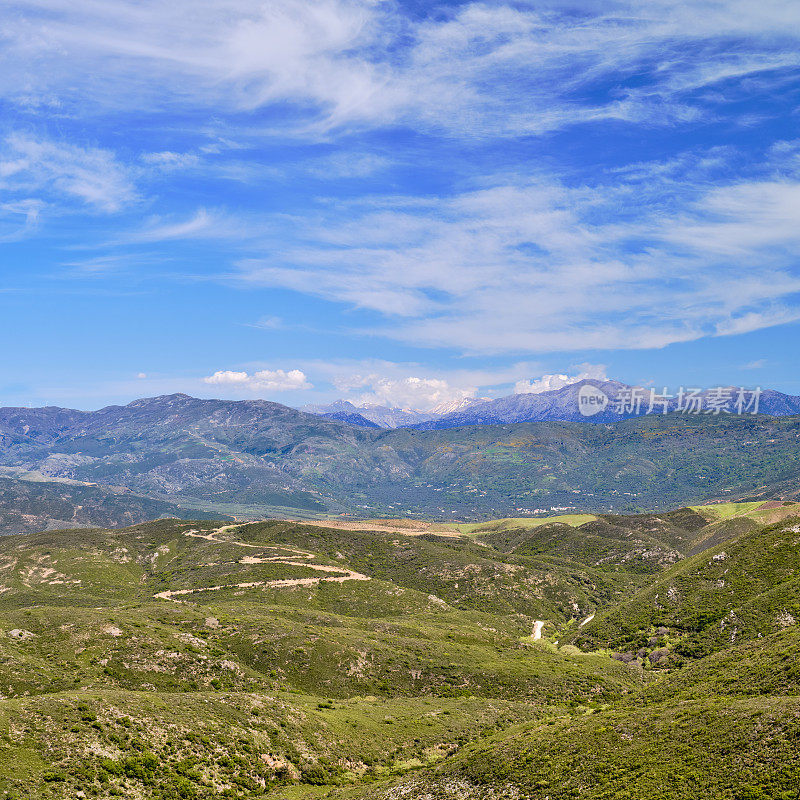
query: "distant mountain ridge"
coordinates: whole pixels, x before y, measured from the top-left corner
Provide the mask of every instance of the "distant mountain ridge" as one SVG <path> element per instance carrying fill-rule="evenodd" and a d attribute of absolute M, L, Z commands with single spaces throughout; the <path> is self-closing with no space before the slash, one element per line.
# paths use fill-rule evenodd
<path fill-rule="evenodd" d="M 687 414 L 650 415 L 598 424 L 541 420 L 508 423 L 494 415 L 492 424 L 452 425 L 452 418 L 433 431 L 407 427 L 390 429 L 320 417 L 263 400 L 239 401 L 200 399 L 178 393 L 95 410 L 0 408 L 0 474 L 8 480 L 0 504 L 0 531 L 13 532 L 62 520 L 74 524 L 120 524 L 155 515 L 214 515 L 247 519 L 271 517 L 307 518 L 343 514 L 354 517 L 400 516 L 447 520 L 529 516 L 561 510 L 618 513 L 726 499 L 792 499 L 800 495 L 800 415 L 787 417 Z M 789 410 L 792 398 L 765 393 L 772 410 Z M 23 524 L 21 515 L 36 496 L 36 519 Z M 496 407 L 494 401 L 456 412 L 456 416 Z M 507 410 L 512 420 L 532 397 L 511 398 L 524 406 Z M 562 390 L 550 395 L 568 404 L 570 396 Z M 134 515 L 124 513 L 126 504 L 137 508 Z M 95 504 L 103 513 L 88 513 Z"/>
<path fill-rule="evenodd" d="M 481 397 L 483 398 L 472 398 L 468 397 L 450 401 L 445 401 L 432 408 L 429 413 L 437 415 L 445 415 L 459 412 L 477 405 L 491 400 L 491 398 Z"/>
<path fill-rule="evenodd" d="M 335 420 L 362 427 L 371 428 L 381 428 L 382 426 L 358 413 L 343 411 L 337 411 L 318 415 L 325 419 Z"/>
<path fill-rule="evenodd" d="M 374 404 L 365 404 L 358 406 L 347 400 L 338 400 L 328 404 L 311 404 L 300 407 L 299 411 L 328 418 L 349 421 L 348 417 L 353 418 L 359 417 L 380 428 L 395 428 L 420 424 L 436 418 L 437 414 Z M 358 421 L 352 424 L 363 424 Z"/>
<path fill-rule="evenodd" d="M 311 404 L 300 407 L 300 411 L 367 427 L 394 428 L 418 426 L 450 414 L 461 412 L 478 404 L 486 402 L 490 398 L 463 398 L 458 400 L 444 401 L 428 411 L 394 407 L 377 404 L 366 404 L 358 405 L 346 400 L 338 400 L 328 404 Z"/>
<path fill-rule="evenodd" d="M 471 398 L 441 404 L 427 413 L 374 405 L 357 406 L 342 399 L 326 406 L 304 406 L 303 411 L 350 422 L 343 414 L 358 415 L 384 428 L 412 427 L 421 430 L 433 430 L 472 425 L 494 425 L 541 421 L 608 423 L 652 413 L 659 414 L 680 411 L 678 394 L 661 402 L 658 398 L 658 390 L 651 410 L 650 388 L 634 386 L 612 380 L 585 379 L 558 389 L 539 393 L 518 393 L 495 399 Z M 800 413 L 800 397 L 764 389 L 758 398 L 758 413 L 770 416 L 788 416 Z M 578 395 L 585 386 L 593 387 L 607 396 L 608 404 L 604 410 L 591 416 L 581 414 Z M 686 394 L 683 399 L 684 406 L 700 402 L 704 413 L 715 389 L 703 389 L 691 401 Z M 722 387 L 730 392 L 729 412 L 735 413 L 739 387 Z M 748 389 L 746 400 L 752 399 Z"/>
<path fill-rule="evenodd" d="M 418 424 L 415 428 L 428 430 L 457 427 L 465 425 L 505 424 L 522 422 L 549 421 L 607 423 L 639 416 L 677 412 L 688 406 L 692 412 L 706 413 L 712 404 L 712 397 L 719 393 L 712 389 L 702 389 L 692 399 L 687 388 L 682 398 L 677 390 L 672 396 L 664 395 L 661 401 L 660 390 L 634 386 L 611 380 L 586 379 L 558 389 L 540 393 L 516 394 L 478 404 L 437 419 Z M 770 416 L 787 416 L 800 414 L 800 397 L 788 395 L 772 390 L 761 391 L 755 404 L 752 390 L 746 390 L 741 411 L 748 413 L 756 406 L 758 413 Z M 609 399 L 605 410 L 589 417 L 581 413 L 579 399 L 583 387 L 594 387 Z M 727 413 L 736 413 L 740 387 L 722 387 L 730 399 Z M 752 408 L 745 406 L 749 402 Z"/>

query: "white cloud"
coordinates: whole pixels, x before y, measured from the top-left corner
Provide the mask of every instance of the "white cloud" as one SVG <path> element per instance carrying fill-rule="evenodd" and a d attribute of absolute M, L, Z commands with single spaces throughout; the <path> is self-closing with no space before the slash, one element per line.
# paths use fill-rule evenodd
<path fill-rule="evenodd" d="M 83 279 L 90 278 L 98 278 L 103 279 L 113 275 L 123 273 L 136 268 L 141 268 L 143 264 L 149 263 L 151 259 L 147 256 L 143 255 L 132 256 L 128 254 L 116 254 L 112 255 L 106 255 L 66 262 L 62 266 L 68 268 L 59 273 L 59 277 L 71 277 Z"/>
<path fill-rule="evenodd" d="M 325 403 L 333 399 L 345 398 L 356 404 L 371 403 L 422 410 L 428 410 L 442 402 L 451 402 L 477 396 L 509 394 L 514 382 L 542 368 L 539 364 L 526 361 L 488 367 L 437 368 L 414 362 L 394 362 L 378 359 L 348 360 L 350 359 L 301 361 L 298 366 L 313 377 L 319 389 L 311 402 Z"/>
<path fill-rule="evenodd" d="M 200 158 L 197 154 L 191 153 L 178 153 L 170 151 L 161 151 L 159 152 L 146 153 L 141 156 L 143 162 L 164 171 L 186 169 L 198 166 L 200 162 Z"/>
<path fill-rule="evenodd" d="M 71 101 L 70 88 L 78 83 L 82 102 L 120 110 L 130 105 L 160 109 L 167 106 L 202 104 L 230 109 L 248 109 L 288 99 L 324 107 L 331 118 L 351 118 L 361 106 L 369 108 L 383 103 L 381 69 L 357 52 L 375 44 L 375 34 L 371 27 L 377 11 L 373 3 L 356 0 L 321 0 L 312 4 L 297 0 L 276 0 L 265 5 L 246 0 L 222 0 L 199 4 L 185 0 L 166 4 L 153 0 L 116 0 L 67 3 L 62 0 L 16 0 L 1 32 L 5 45 L 0 92 L 28 104 L 56 96 L 61 103 Z"/>
<path fill-rule="evenodd" d="M 585 368 L 576 375 L 570 376 L 566 374 L 547 374 L 535 379 L 518 381 L 515 385 L 514 390 L 515 394 L 532 393 L 536 394 L 559 389 L 586 379 L 607 380 L 605 365 L 581 365 Z"/>
<path fill-rule="evenodd" d="M 716 185 L 679 183 L 670 172 L 638 166 L 639 174 L 622 183 L 617 175 L 593 186 L 569 186 L 547 177 L 514 182 L 504 179 L 451 197 L 384 197 L 337 205 L 315 217 L 285 221 L 283 248 L 272 246 L 270 259 L 243 259 L 233 278 L 244 286 L 277 286 L 381 313 L 386 322 L 370 331 L 417 345 L 454 347 L 466 353 L 570 351 L 584 349 L 650 349 L 711 335 L 723 335 L 791 321 L 798 313 L 800 238 L 800 175 L 775 181 L 744 181 Z M 291 225 L 296 225 L 295 245 L 284 243 L 292 240 Z"/>
<path fill-rule="evenodd" d="M 302 370 L 296 369 L 287 371 L 280 369 L 275 370 L 262 370 L 249 374 L 245 371 L 218 371 L 211 375 L 203 378 L 205 384 L 245 390 L 249 392 L 273 392 L 303 390 L 314 388 Z"/>
<path fill-rule="evenodd" d="M 363 178 L 371 176 L 389 167 L 393 162 L 389 159 L 380 155 L 367 152 L 355 152 L 348 150 L 322 158 L 313 159 L 301 164 L 292 164 L 293 168 L 299 167 L 314 177 L 327 180 L 343 178 Z"/>
<path fill-rule="evenodd" d="M 0 203 L 0 241 L 15 241 L 23 238 L 36 229 L 44 205 L 42 201 L 34 199 L 24 199 L 22 200 Z M 2 180 L 0 180 L 0 187 L 2 187 Z"/>
<path fill-rule="evenodd" d="M 698 91 L 754 76 L 764 81 L 798 65 L 800 8 L 784 0 L 767 0 L 755 6 L 748 0 L 652 0 L 645 5 L 633 0 L 610 0 L 606 3 L 469 3 L 435 8 L 426 18 L 414 20 L 399 4 L 361 0 L 275 0 L 263 4 L 248 0 L 216 0 L 199 4 L 190 0 L 87 0 L 78 4 L 60 0 L 12 0 L 1 31 L 4 56 L 0 56 L 0 93 L 27 108 L 97 106 L 114 109 L 198 106 L 233 112 L 290 102 L 295 132 L 302 135 L 338 126 L 404 123 L 469 136 L 479 134 L 512 135 L 551 130 L 574 123 L 609 119 L 663 125 L 704 115 L 710 96 L 697 100 Z M 605 94 L 596 90 L 603 80 L 613 89 Z M 587 101 L 586 86 L 595 89 Z"/>
<path fill-rule="evenodd" d="M 772 304 L 764 310 L 758 311 L 750 311 L 739 314 L 717 324 L 716 333 L 721 336 L 736 335 L 794 322 L 800 320 L 800 308 L 790 308 L 780 305 Z M 796 291 L 800 291 L 800 280 L 798 284 Z"/>
<path fill-rule="evenodd" d="M 148 242 L 187 238 L 201 238 L 206 235 L 212 227 L 212 216 L 204 209 L 200 209 L 190 218 L 184 221 L 164 223 L 160 220 L 151 220 L 149 225 L 133 237 L 139 241 Z"/>
<path fill-rule="evenodd" d="M 0 239 L 31 229 L 53 196 L 103 211 L 118 211 L 138 198 L 133 178 L 181 169 L 211 169 L 206 161 L 223 148 L 241 147 L 241 161 L 215 161 L 216 174 L 247 182 L 279 168 L 245 149 L 266 136 L 321 138 L 364 126 L 404 125 L 420 131 L 486 139 L 539 133 L 599 119 L 657 126 L 706 117 L 747 92 L 743 78 L 772 90 L 800 63 L 800 5 L 780 0 L 677 0 L 451 4 L 412 18 L 400 4 L 362 0 L 213 0 L 209 2 L 141 0 L 10 0 L 0 31 L 0 98 L 29 112 L 67 120 L 167 119 L 171 134 L 126 165 L 108 149 L 15 133 L 0 148 L 0 187 L 12 197 L 0 210 Z M 739 333 L 796 319 L 800 284 L 800 163 L 796 141 L 776 144 L 760 175 L 731 180 L 723 150 L 635 166 L 587 186 L 535 172 L 478 177 L 451 196 L 337 198 L 315 215 L 248 220 L 247 213 L 219 210 L 157 214 L 111 245 L 225 239 L 241 258 L 232 279 L 246 287 L 282 287 L 373 312 L 385 319 L 370 331 L 416 345 L 443 346 L 466 352 L 529 352 L 656 347 L 706 336 Z M 387 161 L 361 149 L 298 161 L 297 170 L 323 177 L 364 177 L 385 168 Z M 84 274 L 113 271 L 116 254 L 85 262 Z M 409 370 L 387 376 L 401 395 L 409 375 L 426 382 L 435 376 Z M 184 147 L 176 145 L 175 119 L 186 125 Z M 469 392 L 480 382 L 465 380 L 447 385 Z M 193 128 L 185 109 L 202 118 L 204 128 Z"/>
<path fill-rule="evenodd" d="M 136 193 L 131 174 L 116 158 L 112 152 L 106 149 L 80 146 L 12 133 L 0 148 L 0 186 L 10 191 L 31 194 L 41 193 L 76 198 L 85 204 L 106 212 L 114 212 L 136 200 Z"/>
<path fill-rule="evenodd" d="M 251 235 L 251 230 L 243 220 L 234 218 L 222 212 L 201 208 L 188 218 L 182 219 L 167 218 L 158 216 L 148 219 L 140 229 L 120 237 L 114 244 L 129 243 L 151 243 L 185 239 L 241 239 Z"/>
<path fill-rule="evenodd" d="M 255 322 L 246 324 L 250 327 L 267 330 L 274 330 L 282 328 L 285 326 L 284 320 L 280 317 L 276 316 L 263 316 Z"/>
<path fill-rule="evenodd" d="M 696 217 L 677 224 L 665 231 L 664 236 L 673 242 L 696 248 L 708 249 L 720 254 L 739 257 L 752 252 L 756 248 L 800 245 L 800 182 L 792 180 L 746 182 L 713 188 L 696 203 Z"/>
<path fill-rule="evenodd" d="M 477 388 L 451 385 L 447 380 L 439 378 L 426 378 L 411 376 L 400 379 L 391 379 L 372 375 L 365 378 L 363 383 L 369 386 L 369 391 L 359 394 L 355 400 L 356 404 L 376 404 L 425 411 L 443 403 L 475 397 L 477 393 Z"/>

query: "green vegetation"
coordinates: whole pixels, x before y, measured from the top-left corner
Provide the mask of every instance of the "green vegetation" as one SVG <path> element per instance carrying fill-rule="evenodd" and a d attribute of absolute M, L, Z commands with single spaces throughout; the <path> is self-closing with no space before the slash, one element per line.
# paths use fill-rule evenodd
<path fill-rule="evenodd" d="M 553 515 L 542 517 L 508 518 L 486 522 L 453 524 L 455 525 L 447 526 L 466 534 L 488 533 L 516 529 L 534 528 L 549 523 L 558 522 L 575 527 L 597 519 L 596 515 L 586 514 L 568 514 L 566 515 Z"/>
<path fill-rule="evenodd" d="M 136 495 L 128 490 L 104 487 L 76 482 L 48 480 L 38 474 L 24 473 L 22 478 L 0 476 L 0 535 L 10 533 L 31 533 L 47 529 L 53 529 L 118 526 L 130 525 L 160 517 L 186 517 L 209 519 L 228 519 L 224 513 L 217 512 L 213 514 L 200 510 L 200 504 L 186 506 Z"/>
<path fill-rule="evenodd" d="M 140 796 L 163 798 L 260 797 L 266 789 L 364 784 L 431 764 L 473 740 L 538 716 L 551 706 L 620 698 L 641 686 L 641 678 L 605 655 L 559 652 L 544 644 L 524 644 L 538 615 L 565 622 L 570 603 L 583 596 L 580 582 L 567 575 L 563 584 L 548 585 L 545 571 L 525 567 L 468 540 L 343 531 L 278 522 L 237 526 L 165 520 L 118 531 L 99 530 L 45 533 L 0 539 L 0 710 L 0 797 Z"/>
<path fill-rule="evenodd" d="M 710 521 L 721 521 L 741 516 L 747 516 L 758 510 L 763 505 L 763 501 L 755 502 L 727 503 L 712 504 L 692 507 L 692 509 L 703 515 Z"/>
<path fill-rule="evenodd" d="M 800 517 L 797 506 L 758 502 L 708 512 L 707 506 L 634 516 L 594 515 L 487 522 L 463 532 L 378 519 L 372 532 L 278 521 L 240 525 L 167 519 L 117 530 L 54 531 L 0 539 L 0 798 L 281 798 L 406 798 L 506 800 L 573 798 L 791 798 L 800 777 L 800 555 Z"/>
<path fill-rule="evenodd" d="M 470 426 L 438 430 L 370 429 L 305 414 L 274 403 L 203 400 L 174 395 L 88 413 L 56 409 L 18 409 L 0 420 L 0 532 L 28 532 L 45 527 L 120 526 L 159 516 L 316 519 L 415 518 L 450 523 L 477 523 L 490 518 L 504 518 L 504 527 L 533 526 L 545 511 L 565 514 L 564 523 L 578 526 L 589 519 L 582 514 L 630 514 L 691 504 L 718 521 L 725 518 L 727 503 L 738 500 L 797 499 L 800 464 L 800 417 L 650 415 L 611 424 L 544 422 Z M 36 508 L 32 520 L 24 516 L 32 503 Z"/>
<path fill-rule="evenodd" d="M 792 626 L 800 614 L 800 516 L 743 534 L 733 540 L 713 547 L 676 564 L 650 585 L 595 619 L 580 632 L 577 643 L 587 647 L 600 641 L 620 650 L 635 651 L 647 646 L 657 629 L 664 629 L 675 643 L 674 654 L 690 657 L 706 655 L 741 641 L 769 635 L 784 627 Z"/>
<path fill-rule="evenodd" d="M 655 704 L 641 708 L 622 706 L 612 709 L 560 715 L 516 729 L 463 749 L 452 761 L 422 778 L 415 777 L 381 797 L 401 797 L 400 789 L 410 789 L 410 795 L 443 798 L 525 797 L 558 799 L 579 797 L 642 800 L 656 796 L 668 800 L 688 800 L 704 796 L 730 800 L 793 800 L 797 795 L 797 782 L 800 777 L 800 752 L 798 748 L 800 704 L 798 698 L 762 697 L 710 698 L 680 703 Z"/>

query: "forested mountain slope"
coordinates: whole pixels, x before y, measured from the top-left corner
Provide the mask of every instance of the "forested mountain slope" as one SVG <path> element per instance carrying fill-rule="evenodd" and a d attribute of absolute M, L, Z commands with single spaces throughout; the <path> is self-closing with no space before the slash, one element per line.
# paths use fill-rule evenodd
<path fill-rule="evenodd" d="M 643 417 L 610 424 L 537 422 L 431 430 L 375 429 L 322 418 L 263 401 L 230 402 L 171 395 L 89 413 L 49 409 L 3 409 L 0 413 L 0 469 L 8 478 L 95 485 L 107 495 L 123 490 L 163 504 L 166 515 L 180 509 L 248 519 L 270 517 L 320 517 L 345 513 L 353 517 L 406 516 L 445 520 L 529 515 L 559 509 L 606 513 L 626 513 L 723 499 L 796 497 L 800 468 L 800 417 L 672 415 Z M 80 515 L 60 510 L 51 521 L 79 519 Z M 128 515 L 97 522 L 122 525 L 134 521 Z"/>

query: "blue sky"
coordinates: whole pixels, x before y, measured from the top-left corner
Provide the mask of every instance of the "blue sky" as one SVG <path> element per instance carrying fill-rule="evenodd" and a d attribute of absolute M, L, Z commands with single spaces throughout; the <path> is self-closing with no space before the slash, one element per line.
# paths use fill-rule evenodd
<path fill-rule="evenodd" d="M 0 404 L 92 407 L 175 391 L 210 397 L 265 398 L 296 405 L 340 397 L 427 409 L 440 401 L 557 386 L 565 376 L 602 376 L 654 386 L 762 385 L 800 395 L 800 4 L 773 0 L 653 0 L 646 2 L 395 3 L 382 0 L 207 0 L 80 0 L 9 0 L 0 12 L 0 320 L 5 342 Z"/>

